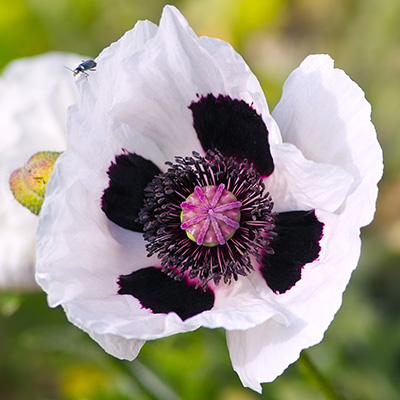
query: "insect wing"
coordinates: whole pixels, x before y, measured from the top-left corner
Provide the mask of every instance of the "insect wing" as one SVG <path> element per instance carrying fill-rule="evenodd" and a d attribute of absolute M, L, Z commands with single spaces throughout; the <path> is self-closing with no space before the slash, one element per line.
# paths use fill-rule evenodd
<path fill-rule="evenodd" d="M 97 65 L 97 63 L 93 60 L 87 60 L 83 62 L 82 62 L 78 68 L 79 68 L 80 66 L 82 71 L 92 69 L 96 67 Z"/>

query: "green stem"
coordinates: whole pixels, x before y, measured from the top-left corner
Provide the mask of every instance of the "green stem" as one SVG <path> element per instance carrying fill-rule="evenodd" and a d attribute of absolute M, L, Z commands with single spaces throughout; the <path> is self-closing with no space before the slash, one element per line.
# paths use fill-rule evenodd
<path fill-rule="evenodd" d="M 132 362 L 119 360 L 116 360 L 116 364 L 119 370 L 123 371 L 128 376 L 134 379 L 136 383 L 145 394 L 152 400 L 182 400 L 173 390 L 152 371 L 137 359 Z"/>
<path fill-rule="evenodd" d="M 334 388 L 330 382 L 317 368 L 314 363 L 310 359 L 305 351 L 303 351 L 299 360 L 298 364 L 301 369 L 303 373 L 324 396 L 328 400 L 344 400 L 344 398 L 338 395 Z"/>

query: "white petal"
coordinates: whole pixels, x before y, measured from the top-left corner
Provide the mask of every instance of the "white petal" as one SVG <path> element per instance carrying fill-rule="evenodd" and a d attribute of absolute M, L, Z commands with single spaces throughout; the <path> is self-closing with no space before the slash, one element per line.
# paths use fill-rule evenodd
<path fill-rule="evenodd" d="M 202 326 L 210 328 L 217 328 L 245 330 L 258 325 L 268 319 L 273 318 L 287 324 L 287 320 L 281 309 L 274 302 L 261 297 L 248 277 L 239 277 L 237 281 L 232 281 L 230 285 L 221 283 L 215 290 L 215 303 L 212 309 L 195 316 L 190 321 L 197 322 Z"/>
<path fill-rule="evenodd" d="M 95 332 L 90 331 L 86 333 L 88 333 L 92 339 L 99 343 L 103 348 L 107 352 L 117 358 L 122 359 L 126 359 L 130 361 L 134 360 L 136 358 L 145 342 L 145 341 L 133 339 L 126 339 L 118 335 L 106 334 L 102 335 Z M 83 330 L 86 331 L 86 326 L 79 326 L 79 321 L 74 320 L 72 315 L 71 317 L 67 309 L 65 309 L 67 316 L 71 322 L 78 326 Z"/>
<path fill-rule="evenodd" d="M 242 277 L 231 285 L 220 285 L 216 290 L 216 302 L 212 310 L 206 311 L 183 322 L 175 313 L 166 314 L 155 314 L 143 308 L 138 300 L 131 296 L 118 295 L 117 278 L 123 274 L 129 274 L 135 270 L 158 264 L 158 260 L 154 257 L 149 259 L 145 250 L 145 244 L 141 234 L 120 228 L 108 220 L 99 207 L 99 200 L 83 184 L 74 181 L 76 174 L 74 166 L 67 163 L 73 157 L 63 154 L 57 162 L 48 186 L 48 194 L 40 215 L 40 224 L 38 232 L 38 246 L 37 281 L 48 294 L 49 304 L 54 307 L 62 304 L 71 319 L 92 335 L 119 335 L 128 339 L 138 339 L 149 340 L 196 329 L 201 326 L 213 328 L 222 327 L 234 329 L 246 329 L 256 325 L 268 318 L 284 319 L 277 306 L 261 298 L 248 279 Z"/>
<path fill-rule="evenodd" d="M 274 211 L 277 212 L 299 210 L 319 209 L 334 212 L 342 205 L 348 193 L 353 180 L 352 175 L 339 166 L 328 164 L 318 163 L 305 159 L 301 152 L 294 146 L 288 143 L 283 144 L 270 147 L 275 166 L 274 174 L 264 180 L 267 189 L 271 194 L 274 204 Z"/>
<path fill-rule="evenodd" d="M 36 276 L 38 283 L 48 294 L 48 303 L 53 307 L 62 304 L 70 318 L 93 336 L 100 335 L 119 335 L 128 339 L 153 339 L 191 330 L 197 329 L 200 325 L 194 321 L 183 322 L 175 313 L 167 314 L 152 314 L 150 310 L 144 309 L 138 300 L 131 296 L 117 295 L 119 289 L 117 282 L 120 275 L 129 274 L 138 269 L 158 264 L 156 257 L 148 258 L 142 234 L 126 230 L 109 221 L 100 208 L 101 188 L 93 187 L 89 190 L 85 185 L 75 179 L 81 172 L 75 170 L 74 156 L 65 153 L 58 159 L 47 187 L 46 198 L 41 211 L 38 233 Z"/>
<path fill-rule="evenodd" d="M 110 354 L 117 358 L 122 359 L 126 359 L 130 361 L 134 360 L 136 358 L 145 342 L 146 341 L 131 339 L 126 339 L 120 336 L 114 335 L 100 335 L 90 331 L 89 335 L 96 341 Z"/>
<path fill-rule="evenodd" d="M 280 141 L 279 130 L 271 117 L 259 82 L 244 61 L 227 43 L 214 39 L 197 37 L 181 14 L 173 7 L 165 7 L 158 30 L 152 25 L 138 24 L 133 31 L 127 33 L 119 41 L 103 51 L 96 60 L 98 65 L 95 72 L 89 72 L 89 77 L 80 77 L 81 103 L 70 111 L 73 116 L 69 130 L 79 140 L 80 146 L 85 146 L 85 137 L 90 137 L 93 147 L 93 135 L 103 132 L 98 139 L 115 153 L 123 147 L 132 152 L 136 152 L 146 158 L 150 159 L 163 169 L 165 160 L 173 161 L 176 155 L 191 155 L 192 151 L 203 152 L 194 130 L 190 104 L 198 99 L 197 95 L 214 94 L 226 94 L 246 101 L 261 113 L 270 131 L 271 140 Z M 95 163 L 100 156 L 93 150 L 92 155 Z M 138 35 L 140 39 L 142 47 L 135 45 Z M 146 34 L 142 33 L 146 27 Z"/>
<path fill-rule="evenodd" d="M 333 61 L 329 56 L 315 55 L 306 58 L 298 69 L 294 70 L 284 85 L 282 99 L 273 111 L 273 115 L 281 130 L 283 140 L 293 144 L 301 150 L 306 158 L 315 162 L 333 164 L 341 167 L 351 174 L 354 180 L 346 206 L 350 214 L 355 212 L 358 216 L 360 226 L 367 225 L 372 219 L 374 213 L 377 194 L 377 184 L 382 174 L 382 152 L 376 138 L 376 133 L 370 117 L 371 108 L 365 97 L 363 92 L 343 71 L 333 68 Z"/>
<path fill-rule="evenodd" d="M 16 202 L 9 189 L 8 180 L 12 171 L 20 167 L 36 152 L 45 150 L 60 151 L 65 150 L 65 121 L 66 109 L 76 98 L 76 90 L 73 75 L 63 66 L 77 66 L 81 61 L 81 57 L 73 54 L 61 53 L 48 53 L 43 55 L 20 59 L 12 62 L 4 70 L 0 79 L 0 129 L 1 133 L 0 150 L 0 287 L 10 289 L 30 289 L 37 288 L 34 278 L 35 244 L 37 217 Z"/>
<path fill-rule="evenodd" d="M 245 329 L 259 324 L 267 318 L 273 318 L 285 321 L 284 317 L 274 303 L 262 299 L 249 280 L 241 277 L 238 282 L 234 282 L 230 285 L 221 285 L 215 290 L 216 296 L 215 305 L 211 311 L 206 311 L 183 322 L 175 313 L 166 314 L 154 314 L 149 310 L 143 308 L 138 300 L 131 296 L 122 296 L 117 294 L 118 290 L 117 280 L 120 275 L 129 274 L 135 270 L 158 264 L 156 257 L 148 259 L 142 235 L 119 227 L 109 221 L 99 206 L 102 193 L 101 186 L 95 190 L 93 184 L 91 190 L 84 184 L 75 181 L 82 171 L 76 171 L 75 156 L 64 153 L 57 162 L 47 188 L 46 200 L 41 211 L 37 250 L 38 255 L 37 270 L 37 281 L 48 294 L 49 304 L 54 307 L 62 304 L 71 319 L 93 336 L 100 335 L 119 335 L 128 339 L 136 339 L 149 340 L 196 329 L 201 326 L 213 328 L 221 327 L 233 329 Z M 86 182 L 90 182 L 94 177 L 89 175 Z"/>
<path fill-rule="evenodd" d="M 217 296 L 217 308 L 182 322 L 176 314 L 154 314 L 142 308 L 138 300 L 130 296 L 117 296 L 119 276 L 147 266 L 157 265 L 157 260 L 147 258 L 142 235 L 119 228 L 109 221 L 100 209 L 101 196 L 108 185 L 107 168 L 122 148 L 152 159 L 162 169 L 164 161 L 180 154 L 189 154 L 194 150 L 202 151 L 192 125 L 192 115 L 188 107 L 198 94 L 221 93 L 244 99 L 259 111 L 268 123 L 271 132 L 276 125 L 270 116 L 260 85 L 243 60 L 228 44 L 218 40 L 197 37 L 179 12 L 174 7 L 165 7 L 159 28 L 148 22 L 140 22 L 120 40 L 102 52 L 97 59 L 96 71 L 88 71 L 88 77 L 82 74 L 78 79 L 80 102 L 70 108 L 68 126 L 68 149 L 59 159 L 47 187 L 46 200 L 41 212 L 38 245 L 37 280 L 47 293 L 50 305 L 55 306 L 62 304 L 67 310 L 69 317 L 93 335 L 120 335 L 126 338 L 151 339 L 197 328 L 203 324 L 214 327 L 227 325 L 236 328 L 253 326 L 277 313 L 251 289 L 256 297 L 248 296 L 249 300 L 238 312 L 241 322 L 235 321 L 233 306 L 228 304 L 223 294 Z"/>
<path fill-rule="evenodd" d="M 67 124 L 69 149 L 82 158 L 81 163 L 86 164 L 86 160 L 90 160 L 88 168 L 92 170 L 98 170 L 99 174 L 104 174 L 116 155 L 121 153 L 123 148 L 133 152 L 139 152 L 142 156 L 153 159 L 163 165 L 165 159 L 159 147 L 138 130 L 136 124 L 128 125 L 121 119 L 114 116 L 114 109 L 121 108 L 126 112 L 133 111 L 127 109 L 130 105 L 122 106 L 118 105 L 128 96 L 136 98 L 140 92 L 135 92 L 133 87 L 129 86 L 125 70 L 130 58 L 135 58 L 156 34 L 158 27 L 148 21 L 141 21 L 136 24 L 134 29 L 128 32 L 118 41 L 102 52 L 96 60 L 97 66 L 95 71 L 88 71 L 88 76 L 81 74 L 77 81 L 79 93 L 79 102 L 71 107 L 69 111 Z"/>
<path fill-rule="evenodd" d="M 360 253 L 360 227 L 370 222 L 374 211 L 377 191 L 376 185 L 382 175 L 382 155 L 370 117 L 370 108 L 361 90 L 342 71 L 334 69 L 332 60 L 326 56 L 314 56 L 306 59 L 297 70 L 293 72 L 285 84 L 282 99 L 273 113 L 282 133 L 284 144 L 272 147 L 276 168 L 274 174 L 265 181 L 268 190 L 270 185 L 276 211 L 315 208 L 318 219 L 324 223 L 324 228 L 320 254 L 317 260 L 305 266 L 302 272 L 302 278 L 293 288 L 281 295 L 275 295 L 255 273 L 249 277 L 260 296 L 279 305 L 288 321 L 286 325 L 271 319 L 247 331 L 234 330 L 226 333 L 233 365 L 245 385 L 260 391 L 260 383 L 272 381 L 299 357 L 301 350 L 319 342 L 341 304 L 342 296 L 352 272 L 356 268 Z M 295 145 L 302 153 L 308 162 L 288 143 Z"/>
<path fill-rule="evenodd" d="M 352 272 L 357 265 L 360 253 L 361 243 L 359 236 L 359 230 L 354 223 L 357 217 L 346 219 L 331 213 L 316 210 L 318 219 L 324 223 L 324 235 L 321 241 L 321 253 L 317 260 L 305 266 L 302 272 L 302 279 L 292 288 L 284 294 L 276 295 L 256 276 L 250 276 L 253 284 L 263 298 L 276 302 L 276 306 L 280 307 L 288 322 L 285 327 L 280 321 L 270 320 L 246 332 L 232 331 L 227 334 L 229 347 L 233 365 L 245 385 L 251 387 L 255 390 L 260 390 L 259 383 L 272 381 L 286 369 L 289 364 L 296 361 L 302 349 L 315 345 L 321 341 L 324 333 L 333 319 L 335 314 L 341 305 L 342 295 L 348 283 Z"/>
<path fill-rule="evenodd" d="M 287 326 L 271 319 L 260 325 L 246 331 L 227 331 L 226 334 L 228 347 L 233 367 L 238 374 L 244 386 L 261 393 L 262 389 L 260 383 L 272 381 L 286 369 L 288 365 L 295 361 L 299 355 L 299 348 L 302 349 L 306 346 L 300 342 L 302 335 L 298 336 L 301 331 L 301 322 L 296 326 Z M 297 337 L 300 344 L 292 348 L 292 344 Z"/>
<path fill-rule="evenodd" d="M 275 295 L 255 274 L 249 277 L 263 298 L 276 302 L 282 308 L 289 323 L 285 326 L 273 320 L 268 321 L 246 332 L 234 331 L 228 333 L 228 342 L 234 367 L 245 384 L 256 390 L 261 390 L 260 383 L 273 381 L 287 366 L 298 358 L 301 350 L 319 342 L 341 304 L 342 296 L 352 272 L 356 268 L 360 253 L 360 227 L 368 223 L 372 217 L 375 205 L 377 191 L 376 186 L 382 174 L 381 150 L 377 141 L 375 131 L 370 119 L 370 107 L 360 89 L 341 71 L 333 69 L 332 61 L 327 56 L 315 56 L 308 58 L 289 78 L 285 86 L 282 99 L 273 113 L 281 129 L 284 141 L 294 144 L 309 161 L 308 166 L 295 151 L 290 158 L 287 146 L 277 146 L 271 151 L 277 158 L 276 178 L 271 175 L 271 184 L 277 187 L 275 198 L 289 205 L 299 206 L 299 198 L 303 204 L 317 208 L 316 215 L 324 225 L 320 254 L 317 260 L 305 266 L 302 272 L 302 278 L 293 288 L 281 295 Z M 291 187 L 285 195 L 285 181 Z M 315 167 L 315 180 L 313 184 L 312 172 Z M 339 181 L 343 179 L 347 182 L 343 187 Z M 326 173 L 326 184 L 321 180 Z M 333 168 L 329 174 L 329 163 Z M 296 167 L 301 164 L 302 171 Z M 294 178 L 298 175 L 298 183 Z"/>

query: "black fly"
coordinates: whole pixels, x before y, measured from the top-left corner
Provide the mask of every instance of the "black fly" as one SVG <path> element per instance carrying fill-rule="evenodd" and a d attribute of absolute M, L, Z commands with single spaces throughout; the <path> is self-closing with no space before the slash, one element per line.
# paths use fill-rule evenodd
<path fill-rule="evenodd" d="M 94 69 L 97 65 L 97 64 L 94 60 L 88 59 L 90 60 L 85 60 L 80 64 L 74 70 L 70 70 L 72 71 L 74 76 L 79 75 L 77 74 L 82 73 L 87 76 L 89 76 L 88 75 L 86 71 L 95 71 L 95 69 Z M 68 69 L 70 68 L 65 67 Z"/>

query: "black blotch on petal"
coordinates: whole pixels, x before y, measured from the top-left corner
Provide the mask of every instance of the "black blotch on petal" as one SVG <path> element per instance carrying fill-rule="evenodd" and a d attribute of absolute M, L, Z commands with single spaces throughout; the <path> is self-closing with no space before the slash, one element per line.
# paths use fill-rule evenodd
<path fill-rule="evenodd" d="M 217 98 L 209 93 L 206 97 L 201 97 L 199 101 L 193 103 L 189 106 L 193 115 L 193 125 L 197 133 L 200 143 L 205 151 L 218 149 L 224 156 L 233 157 L 238 161 L 242 161 L 246 159 L 253 164 L 257 172 L 263 176 L 268 176 L 274 171 L 274 166 L 270 150 L 268 139 L 268 130 L 260 115 L 250 106 L 242 100 L 233 99 L 228 96 L 219 95 Z"/>
<path fill-rule="evenodd" d="M 262 258 L 262 263 L 261 272 L 268 286 L 276 293 L 284 293 L 296 284 L 301 278 L 302 269 L 304 265 L 313 261 L 319 256 L 320 248 L 319 242 L 323 234 L 323 224 L 317 218 L 314 211 L 296 211 L 292 212 L 286 212 L 277 214 L 275 221 L 275 231 L 277 236 L 270 245 L 274 250 L 274 254 L 264 254 Z"/>
<path fill-rule="evenodd" d="M 159 268 L 149 267 L 134 272 L 129 275 L 120 275 L 118 283 L 120 287 L 119 294 L 128 294 L 138 299 L 144 308 L 150 309 L 154 313 L 164 313 L 175 312 L 183 321 L 206 310 L 210 310 L 214 304 L 214 294 L 212 290 L 208 289 L 204 290 L 200 288 L 196 289 L 184 279 L 180 280 L 175 280 L 164 273 Z"/>
<path fill-rule="evenodd" d="M 109 179 L 109 186 L 103 193 L 101 207 L 109 219 L 121 227 L 134 231 L 143 232 L 143 225 L 137 221 L 139 211 L 143 207 L 144 195 L 144 190 L 148 183 L 152 181 L 155 176 L 161 173 L 160 169 L 150 161 L 136 154 L 129 153 L 125 153 L 116 157 L 115 163 L 112 163 L 108 171 Z"/>

